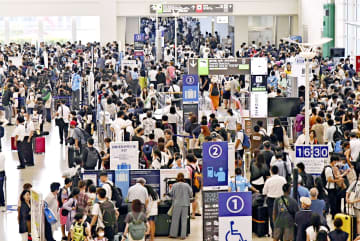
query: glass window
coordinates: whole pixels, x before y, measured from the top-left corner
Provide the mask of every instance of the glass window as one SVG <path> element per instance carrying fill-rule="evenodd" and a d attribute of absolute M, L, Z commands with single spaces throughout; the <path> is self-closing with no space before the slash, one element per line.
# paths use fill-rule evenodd
<path fill-rule="evenodd" d="M 5 19 L 4 17 L 0 17 L 0 43 L 3 43 L 5 39 Z"/>
<path fill-rule="evenodd" d="M 37 17 L 9 17 L 9 32 L 10 41 L 15 41 L 20 43 L 25 42 L 30 42 L 34 41 L 38 39 L 38 32 L 39 26 Z"/>
<path fill-rule="evenodd" d="M 83 43 L 96 41 L 100 41 L 100 20 L 99 16 L 83 16 L 79 17 L 76 17 L 76 36 L 77 40 L 81 40 Z"/>
<path fill-rule="evenodd" d="M 70 16 L 53 16 L 49 17 L 42 17 L 44 33 L 44 40 L 47 42 L 62 42 L 71 41 L 72 37 L 72 17 Z"/>

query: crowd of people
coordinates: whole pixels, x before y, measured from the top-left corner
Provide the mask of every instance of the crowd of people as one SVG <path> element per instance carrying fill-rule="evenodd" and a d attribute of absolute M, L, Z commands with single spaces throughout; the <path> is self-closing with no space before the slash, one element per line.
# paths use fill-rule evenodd
<path fill-rule="evenodd" d="M 98 43 L 84 44 L 80 42 L 32 45 L 11 43 L 0 46 L 0 60 L 1 106 L 4 113 L 0 124 L 10 126 L 16 123 L 12 143 L 17 150 L 20 163 L 18 169 L 34 166 L 34 150 L 37 145 L 36 139 L 47 135 L 48 122 L 54 121 L 59 130 L 60 145 L 66 145 L 70 174 L 65 177 L 63 186 L 58 183 L 51 183 L 50 188 L 51 193 L 45 199 L 49 209 L 58 217 L 54 223 L 47 219 L 46 239 L 53 241 L 52 233 L 60 224 L 63 240 L 82 240 L 86 237 L 93 237 L 97 240 L 113 240 L 117 230 L 119 192 L 107 178 L 106 173 L 101 175 L 101 188 L 86 180 L 78 180 L 79 170 L 106 170 L 111 168 L 110 143 L 124 141 L 138 141 L 139 168 L 160 169 L 185 169 L 193 182 L 190 186 L 184 180 L 184 175 L 178 175 L 178 182 L 169 194 L 174 203 L 170 236 L 177 237 L 181 221 L 181 239 L 186 238 L 186 216 L 191 204 L 191 219 L 200 214 L 201 187 L 195 185 L 194 177 L 201 175 L 201 154 L 198 150 L 204 142 L 223 141 L 235 143 L 236 174 L 229 183 L 229 191 L 252 191 L 258 195 L 266 196 L 267 213 L 274 240 L 346 240 L 348 236 L 340 231 L 343 222 L 337 215 L 353 209 L 357 218 L 360 234 L 360 187 L 357 182 L 360 170 L 358 166 L 360 149 L 359 78 L 349 58 L 339 59 L 323 58 L 320 49 L 311 63 L 312 72 L 310 86 L 311 116 L 305 116 L 303 87 L 299 88 L 300 104 L 293 128 L 294 136 L 289 136 L 291 126 L 282 118 L 275 118 L 272 128 L 267 128 L 265 123 L 258 121 L 249 137 L 245 132 L 239 104 L 241 95 L 249 91 L 249 83 L 246 76 L 201 76 L 199 86 L 202 98 L 211 100 L 209 113 L 199 117 L 193 112 L 183 121 L 181 99 L 182 75 L 187 73 L 187 62 L 189 58 L 219 58 L 266 57 L 268 61 L 268 96 L 276 98 L 289 96 L 287 77 L 291 75 L 294 58 L 300 51 L 297 45 L 282 41 L 276 44 L 264 43 L 244 43 L 233 51 L 231 39 L 223 43 L 217 34 L 201 33 L 197 20 L 179 18 L 179 38 L 177 61 L 172 42 L 168 41 L 163 50 L 163 60 L 156 60 L 156 51 L 154 43 L 154 20 L 143 18 L 141 30 L 147 35 L 143 57 L 135 57 L 133 45 L 126 45 L 123 52 L 115 41 L 102 46 Z M 155 229 L 154 217 L 157 213 L 157 203 L 160 198 L 142 178 L 129 191 L 127 199 L 131 204 L 131 211 L 125 219 L 126 225 L 124 236 L 137 240 L 143 240 L 148 233 L 154 241 Z M 326 165 L 320 177 L 314 178 L 306 172 L 306 167 L 301 163 L 294 164 L 290 154 L 292 143 L 305 144 L 305 118 L 310 118 L 310 144 L 328 144 L 331 155 L 330 165 Z M 27 241 L 30 204 L 29 185 L 21 192 L 19 210 L 19 230 Z M 169 40 L 174 39 L 173 21 L 164 21 L 159 24 L 167 26 Z M 330 232 L 326 214 L 334 219 L 335 231 Z M 123 64 L 121 60 L 136 60 L 136 66 Z M 251 161 L 246 163 L 244 158 L 245 152 L 249 152 Z M 133 229 L 144 231 L 136 239 Z M 220 120 L 219 111 L 225 109 L 224 120 Z M 5 175 L 5 169 L 0 165 L 0 177 Z M 4 205 L 2 192 L 0 191 L 0 205 Z M 243 173 L 246 165 L 250 173 Z M 289 185 L 296 179 L 295 186 Z M 244 175 L 249 174 L 250 182 Z"/>

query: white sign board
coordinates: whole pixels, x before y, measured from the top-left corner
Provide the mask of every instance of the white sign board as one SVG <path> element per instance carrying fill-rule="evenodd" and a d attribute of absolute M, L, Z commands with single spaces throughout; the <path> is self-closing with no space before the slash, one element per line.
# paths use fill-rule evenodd
<path fill-rule="evenodd" d="M 235 143 L 228 143 L 228 177 L 236 176 L 235 175 Z"/>
<path fill-rule="evenodd" d="M 166 179 L 169 178 L 176 178 L 178 174 L 179 173 L 183 173 L 185 178 L 190 178 L 189 175 L 189 173 L 187 169 L 160 169 L 160 197 L 162 198 L 166 192 Z"/>
<path fill-rule="evenodd" d="M 138 143 L 137 141 L 128 141 L 130 142 L 125 142 L 111 143 L 110 146 L 110 169 L 113 170 L 119 169 L 118 165 L 125 168 L 119 168 L 122 169 L 138 169 L 139 164 Z"/>
<path fill-rule="evenodd" d="M 321 174 L 322 171 L 326 162 L 327 164 L 329 160 L 329 149 L 328 145 L 296 145 L 295 148 L 295 164 L 302 162 L 305 166 L 305 169 L 306 173 L 311 174 Z"/>
<path fill-rule="evenodd" d="M 250 117 L 255 118 L 267 118 L 268 112 L 268 96 L 267 92 L 251 92 L 250 97 Z"/>
<path fill-rule="evenodd" d="M 268 65 L 267 58 L 262 57 L 258 57 L 256 58 L 251 58 L 251 75 L 268 75 Z"/>
<path fill-rule="evenodd" d="M 137 61 L 135 60 L 127 60 L 123 59 L 122 61 L 121 59 L 121 67 L 123 70 L 125 66 L 132 68 L 130 69 L 138 68 Z"/>

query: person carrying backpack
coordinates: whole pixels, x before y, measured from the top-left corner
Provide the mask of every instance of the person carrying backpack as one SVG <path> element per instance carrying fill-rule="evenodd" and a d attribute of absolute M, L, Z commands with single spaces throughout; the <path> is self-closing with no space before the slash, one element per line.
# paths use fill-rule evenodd
<path fill-rule="evenodd" d="M 97 192 L 97 194 L 98 202 L 94 204 L 92 211 L 93 218 L 92 219 L 90 226 L 92 227 L 96 225 L 96 229 L 100 228 L 98 227 L 104 228 L 105 236 L 107 239 L 112 240 L 114 239 L 115 232 L 115 228 L 117 223 L 117 219 L 119 215 L 119 214 L 115 207 L 113 203 L 106 198 L 106 191 L 104 188 L 100 188 Z"/>
<path fill-rule="evenodd" d="M 70 229 L 71 235 L 71 240 L 74 241 L 83 241 L 88 240 L 88 239 L 91 235 L 90 227 L 89 223 L 84 220 L 84 215 L 81 213 L 77 213 L 74 218 L 74 221 Z"/>
<path fill-rule="evenodd" d="M 90 135 L 84 130 L 79 127 L 77 127 L 77 122 L 73 120 L 70 123 L 70 127 L 73 131 L 72 137 L 74 140 L 75 149 L 80 150 L 81 154 L 86 147 L 87 141 L 90 137 Z"/>
<path fill-rule="evenodd" d="M 97 165 L 99 170 L 101 167 L 101 161 L 100 163 L 101 157 L 99 153 L 93 145 L 94 145 L 94 139 L 90 138 L 87 141 L 87 147 L 83 149 L 82 158 L 83 168 L 86 170 L 95 170 L 95 169 Z"/>
<path fill-rule="evenodd" d="M 117 188 L 112 182 L 108 180 L 108 176 L 107 172 L 103 171 L 98 175 L 100 176 L 100 180 L 103 184 L 102 188 L 105 189 L 107 199 L 113 201 L 113 202 L 117 208 L 120 208 L 123 200 L 122 193 L 121 189 Z"/>
<path fill-rule="evenodd" d="M 192 154 L 188 154 L 186 157 L 187 163 L 186 167 L 189 173 L 189 175 L 192 181 L 192 190 L 194 195 L 194 199 L 195 199 L 192 203 L 192 212 L 193 212 L 191 216 L 192 219 L 195 219 L 195 216 L 201 216 L 199 209 L 200 205 L 200 196 L 202 185 L 202 175 L 198 166 L 196 157 Z"/>
<path fill-rule="evenodd" d="M 136 199 L 132 201 L 131 210 L 127 215 L 125 219 L 126 226 L 124 232 L 122 241 L 128 240 L 145 241 L 145 237 L 150 231 L 150 226 L 147 220 L 146 214 L 143 211 L 143 206 L 140 200 Z"/>

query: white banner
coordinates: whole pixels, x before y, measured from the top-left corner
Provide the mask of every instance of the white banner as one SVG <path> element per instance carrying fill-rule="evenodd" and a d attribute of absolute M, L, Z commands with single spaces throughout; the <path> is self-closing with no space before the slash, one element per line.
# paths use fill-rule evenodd
<path fill-rule="evenodd" d="M 137 62 L 136 60 L 127 60 L 123 59 L 122 61 L 121 59 L 121 67 L 123 70 L 125 66 L 130 67 L 132 69 L 136 68 L 138 67 Z"/>
<path fill-rule="evenodd" d="M 250 117 L 255 118 L 267 118 L 268 112 L 268 96 L 267 92 L 251 92 L 250 97 Z"/>
<path fill-rule="evenodd" d="M 126 142 L 112 143 L 110 145 L 110 170 L 114 170 L 118 169 L 118 165 L 120 165 L 121 169 L 137 169 L 139 168 L 138 147 L 138 142 L 136 141 L 128 141 L 130 142 Z"/>

